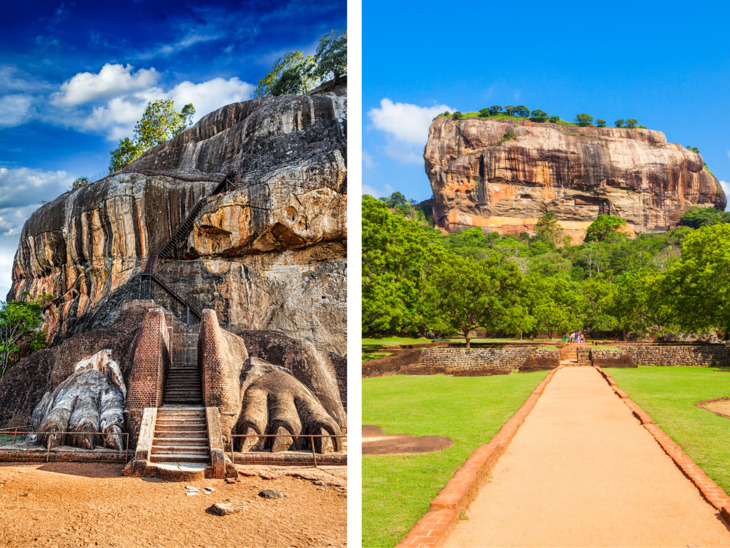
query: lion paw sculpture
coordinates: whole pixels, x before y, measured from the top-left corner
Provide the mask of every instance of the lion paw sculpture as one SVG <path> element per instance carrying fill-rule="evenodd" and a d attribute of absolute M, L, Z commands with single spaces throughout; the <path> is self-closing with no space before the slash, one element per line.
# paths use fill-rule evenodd
<path fill-rule="evenodd" d="M 77 363 L 74 372 L 52 392 L 46 392 L 32 414 L 31 423 L 34 431 L 41 433 L 28 441 L 52 448 L 59 445 L 69 445 L 86 449 L 93 449 L 99 445 L 118 450 L 124 449 L 123 437 L 124 417 L 123 413 L 126 395 L 126 386 L 118 363 L 111 358 L 111 350 L 102 350 L 92 356 Z"/>

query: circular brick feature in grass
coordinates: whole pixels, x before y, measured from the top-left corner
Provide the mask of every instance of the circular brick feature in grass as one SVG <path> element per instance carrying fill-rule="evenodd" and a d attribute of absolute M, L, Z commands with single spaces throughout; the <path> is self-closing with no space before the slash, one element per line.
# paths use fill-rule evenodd
<path fill-rule="evenodd" d="M 719 399 L 702 401 L 695 404 L 698 407 L 702 408 L 718 415 L 726 418 L 730 418 L 730 398 L 721 398 Z"/>
<path fill-rule="evenodd" d="M 381 427 L 369 425 L 362 425 L 362 440 L 363 454 L 384 455 L 405 455 L 426 453 L 445 450 L 453 446 L 453 439 L 446 437 L 436 436 L 389 435 L 384 433 Z"/>

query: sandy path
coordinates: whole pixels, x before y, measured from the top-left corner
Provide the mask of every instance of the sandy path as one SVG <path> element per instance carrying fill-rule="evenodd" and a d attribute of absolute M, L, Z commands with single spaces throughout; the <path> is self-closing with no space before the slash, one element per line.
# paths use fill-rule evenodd
<path fill-rule="evenodd" d="M 317 485 L 314 481 L 282 475 L 271 467 L 247 470 L 247 474 L 257 472 L 273 479 L 258 477 L 242 477 L 240 483 L 228 484 L 222 480 L 206 480 L 183 483 L 168 482 L 154 478 L 134 478 L 120 476 L 121 465 L 53 463 L 37 464 L 0 465 L 0 546 L 29 547 L 68 546 L 137 547 L 341 547 L 346 545 L 346 496 L 344 472 L 328 473 L 323 466 L 314 476 L 311 468 L 302 471 L 303 475 L 322 478 L 327 486 Z M 242 512 L 222 517 L 213 515 L 206 511 L 213 503 L 226 501 L 245 506 Z M 277 489 L 288 495 L 284 499 L 268 500 L 256 496 L 266 488 Z M 213 493 L 186 496 L 186 485 L 215 488 Z"/>
<path fill-rule="evenodd" d="M 720 519 L 717 511 L 708 504 L 613 392 L 595 369 L 588 367 L 570 367 L 558 371 L 493 471 L 490 482 L 483 486 L 467 513 L 469 520 L 461 520 L 445 545 L 452 547 L 512 546 L 654 546 L 669 547 L 730 546 L 730 531 Z"/>

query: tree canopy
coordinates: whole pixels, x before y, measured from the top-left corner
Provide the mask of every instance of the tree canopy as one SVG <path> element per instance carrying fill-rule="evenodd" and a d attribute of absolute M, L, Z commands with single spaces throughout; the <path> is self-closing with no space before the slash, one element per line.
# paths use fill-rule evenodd
<path fill-rule="evenodd" d="M 634 239 L 617 232 L 625 223 L 624 219 L 602 215 L 592 225 L 591 238 L 579 245 L 571 245 L 551 211 L 537 221 L 533 234 L 500 234 L 473 227 L 454 234 L 442 234 L 422 220 L 409 220 L 399 213 L 398 207 L 415 208 L 404 195 L 393 193 L 391 210 L 386 202 L 363 196 L 363 280 L 362 327 L 364 334 L 434 334 L 443 336 L 458 333 L 469 339 L 478 327 L 495 336 L 518 336 L 541 333 L 560 336 L 578 328 L 597 336 L 628 337 L 648 334 L 670 336 L 689 334 L 701 336 L 715 330 L 730 338 L 730 223 L 725 221 L 680 227 L 662 234 L 638 234 Z"/>
<path fill-rule="evenodd" d="M 28 292 L 23 292 L 18 300 L 0 303 L 0 377 L 18 360 L 32 352 L 45 347 L 45 331 L 41 329 L 43 318 L 42 305 L 51 295 L 43 295 L 30 300 Z"/>
<path fill-rule="evenodd" d="M 118 171 L 136 159 L 147 150 L 170 139 L 181 132 L 192 123 L 192 117 L 196 113 L 192 104 L 185 105 L 180 112 L 175 109 L 173 99 L 165 99 L 149 102 L 142 117 L 135 126 L 133 137 L 121 139 L 118 147 L 110 152 L 111 158 L 109 166 L 110 174 Z"/>

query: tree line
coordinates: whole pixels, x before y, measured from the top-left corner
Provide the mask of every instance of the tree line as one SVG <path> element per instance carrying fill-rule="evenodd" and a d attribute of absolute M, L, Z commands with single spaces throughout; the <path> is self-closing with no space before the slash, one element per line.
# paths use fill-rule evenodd
<path fill-rule="evenodd" d="M 588 228 L 584 244 L 573 245 L 550 211 L 535 226 L 535 234 L 503 235 L 474 228 L 446 235 L 430 226 L 411 204 L 411 214 L 368 196 L 363 196 L 362 327 L 364 335 L 442 335 L 460 333 L 468 340 L 471 331 L 484 327 L 489 334 L 522 337 L 544 332 L 550 337 L 581 329 L 593 336 L 628 338 L 646 336 L 707 335 L 716 330 L 727 336 L 730 332 L 730 225 L 728 215 L 711 208 L 694 208 L 683 216 L 681 226 L 662 234 L 643 233 L 632 239 L 623 232 L 624 219 L 602 215 Z"/>
<path fill-rule="evenodd" d="M 513 106 L 509 105 L 503 107 L 499 105 L 492 105 L 494 106 L 484 108 L 478 111 L 477 117 L 485 119 L 490 117 L 503 118 L 507 117 L 527 119 L 534 122 L 542 123 L 546 122 L 585 127 L 589 126 L 606 127 L 608 123 L 603 119 L 596 119 L 594 124 L 594 117 L 586 113 L 580 113 L 575 116 L 574 123 L 567 122 L 563 120 L 558 116 L 552 116 L 540 109 L 531 110 L 524 105 Z M 620 128 L 646 128 L 646 126 L 640 126 L 637 119 L 632 118 L 627 119 L 619 119 L 614 122 L 614 126 Z M 465 115 L 459 111 L 451 112 L 447 111 L 438 115 L 437 118 L 443 116 L 450 117 L 456 120 L 465 118 Z"/>

